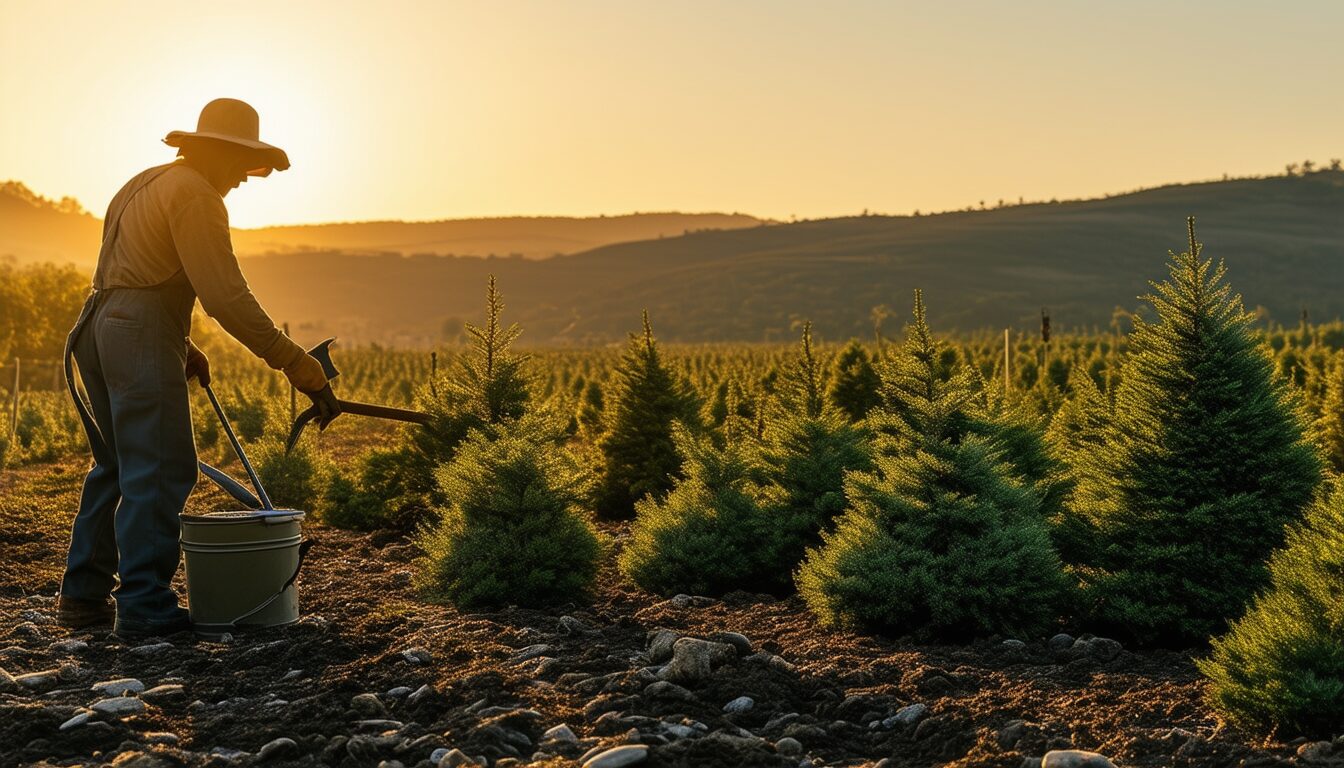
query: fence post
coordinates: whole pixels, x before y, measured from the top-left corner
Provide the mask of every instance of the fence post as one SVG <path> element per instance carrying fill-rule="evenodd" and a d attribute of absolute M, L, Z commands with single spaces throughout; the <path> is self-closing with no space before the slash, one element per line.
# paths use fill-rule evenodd
<path fill-rule="evenodd" d="M 1003 368 L 1004 372 L 1004 391 L 1006 395 L 1010 388 L 1010 366 L 1009 343 L 1009 329 L 1004 328 L 1004 347 L 1003 356 L 1004 364 Z"/>
<path fill-rule="evenodd" d="M 16 357 L 14 360 L 14 380 L 13 387 L 11 425 L 10 431 L 11 435 L 17 433 L 17 425 L 19 410 L 19 390 L 21 379 L 20 358 Z"/>
<path fill-rule="evenodd" d="M 297 392 L 296 388 L 291 385 L 290 389 L 289 420 L 291 424 L 296 420 L 296 398 Z M 288 322 L 283 323 L 283 331 L 287 339 L 290 334 L 290 330 Z"/>
<path fill-rule="evenodd" d="M 431 351 L 431 366 L 430 387 L 431 395 L 437 397 L 436 385 L 437 369 L 437 351 Z"/>

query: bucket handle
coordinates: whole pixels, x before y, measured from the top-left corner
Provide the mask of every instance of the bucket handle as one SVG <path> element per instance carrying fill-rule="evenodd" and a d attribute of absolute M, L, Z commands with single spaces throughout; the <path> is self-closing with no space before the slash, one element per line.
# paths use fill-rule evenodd
<path fill-rule="evenodd" d="M 281 596 L 290 586 L 294 584 L 301 570 L 306 554 L 316 542 L 306 539 L 300 543 L 298 550 L 298 558 L 295 570 L 282 586 L 273 594 L 256 607 L 224 624 L 231 628 L 236 628 L 237 624 L 265 609 Z"/>

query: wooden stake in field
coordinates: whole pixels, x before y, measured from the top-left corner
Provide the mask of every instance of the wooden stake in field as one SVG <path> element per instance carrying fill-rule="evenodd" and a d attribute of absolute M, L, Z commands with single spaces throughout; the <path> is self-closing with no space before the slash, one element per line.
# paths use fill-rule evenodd
<path fill-rule="evenodd" d="M 21 375 L 20 358 L 16 357 L 14 360 L 14 379 L 12 397 L 12 405 L 11 426 L 10 430 L 11 436 L 17 432 L 17 424 L 19 412 L 19 402 Z"/>
<path fill-rule="evenodd" d="M 1005 395 L 1010 389 L 1010 366 L 1009 343 L 1009 329 L 1005 328 L 1004 333 L 1003 368 L 1004 384 L 1004 389 Z"/>
<path fill-rule="evenodd" d="M 297 389 L 291 385 L 290 390 L 289 419 L 292 424 L 296 419 L 297 410 L 296 405 Z M 288 322 L 283 323 L 283 333 L 287 338 L 290 334 L 290 330 Z"/>
<path fill-rule="evenodd" d="M 1050 342 L 1051 328 L 1050 317 L 1046 309 L 1042 307 L 1041 316 L 1041 336 L 1043 344 L 1042 365 L 1042 375 L 1048 369 L 1048 357 Z"/>

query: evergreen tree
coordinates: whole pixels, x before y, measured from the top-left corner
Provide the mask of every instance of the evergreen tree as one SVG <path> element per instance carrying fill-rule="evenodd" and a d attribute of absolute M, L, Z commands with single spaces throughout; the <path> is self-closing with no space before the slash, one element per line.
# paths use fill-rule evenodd
<path fill-rule="evenodd" d="M 605 404 L 603 392 L 599 383 L 595 380 L 588 383 L 582 391 L 582 400 L 577 418 L 581 431 L 591 439 L 595 439 L 601 433 L 603 416 Z"/>
<path fill-rule="evenodd" d="M 1282 542 L 1284 525 L 1298 518 L 1320 482 L 1320 464 L 1313 447 L 1307 442 L 1290 393 L 1275 373 L 1272 357 L 1251 332 L 1252 319 L 1224 280 L 1225 267 L 1202 258 L 1190 219 L 1188 252 L 1171 255 L 1170 275 L 1149 298 L 1159 318 L 1151 324 L 1137 318 L 1105 442 L 1097 450 L 1094 472 L 1085 477 L 1075 510 L 1096 533 L 1094 541 L 1075 565 L 1097 628 L 1146 644 L 1176 646 L 1199 642 L 1225 629 L 1227 620 L 1241 614 L 1248 599 L 1267 583 L 1266 557 Z"/>
<path fill-rule="evenodd" d="M 436 474 L 448 504 L 440 509 L 440 525 L 419 535 L 418 543 L 427 555 L 419 562 L 418 586 L 431 598 L 448 600 L 465 611 L 506 605 L 541 606 L 572 602 L 591 591 L 602 547 L 598 534 L 581 511 L 589 478 L 576 460 L 558 444 L 562 436 L 554 426 L 539 423 L 539 417 L 528 417 L 499 428 L 494 436 L 476 430 L 459 448 L 455 459 Z"/>
<path fill-rule="evenodd" d="M 1043 629 L 1053 616 L 1065 582 L 1034 495 L 1014 480 L 998 449 L 986 438 L 968 431 L 965 413 L 974 396 L 967 372 L 959 371 L 946 381 L 939 376 L 937 347 L 927 327 L 921 293 L 915 292 L 914 319 L 901 352 L 890 359 L 884 381 L 885 422 L 892 441 L 889 453 L 876 459 L 877 471 L 849 473 L 845 486 L 849 506 L 821 547 L 811 550 L 796 576 L 799 591 L 823 624 L 907 634 L 915 633 L 946 637 L 998 632 L 1027 633 Z"/>
<path fill-rule="evenodd" d="M 830 402 L 852 421 L 860 421 L 874 408 L 880 404 L 880 378 L 870 356 L 858 340 L 851 340 L 841 351 L 836 359 L 833 378 L 828 395 Z"/>
<path fill-rule="evenodd" d="M 1075 367 L 1069 377 L 1069 395 L 1054 416 L 1046 433 L 1046 438 L 1055 455 L 1061 458 L 1063 466 L 1060 476 L 1064 511 L 1052 519 L 1054 540 L 1065 561 L 1076 560 L 1094 540 L 1096 533 L 1084 517 L 1069 514 L 1067 510 L 1098 501 L 1083 502 L 1080 498 L 1080 478 L 1101 471 L 1098 461 L 1105 445 L 1110 418 L 1109 403 L 1092 378 L 1084 369 Z M 1094 492 L 1099 488 L 1093 484 L 1086 488 Z"/>
<path fill-rule="evenodd" d="M 1246 615 L 1234 623 L 1228 635 L 1214 640 L 1211 655 L 1197 663 L 1211 682 L 1208 693 L 1211 705 L 1237 726 L 1290 737 L 1300 734 L 1318 738 L 1335 736 L 1344 717 L 1344 483 L 1336 482 L 1333 493 L 1310 508 L 1304 521 L 1290 530 L 1285 545 L 1270 561 L 1271 589 L 1257 597 Z"/>
<path fill-rule="evenodd" d="M 872 454 L 867 427 L 851 422 L 821 394 L 820 367 L 813 352 L 809 325 L 805 325 L 797 356 L 786 366 L 778 413 L 765 427 L 762 458 L 767 485 L 762 492 L 762 502 L 770 521 L 770 534 L 759 543 L 768 573 L 775 575 L 771 591 L 784 591 L 792 587 L 791 574 L 805 554 L 807 548 L 820 543 L 823 532 L 831 531 L 835 519 L 845 510 L 844 477 L 846 472 L 872 469 Z"/>
<path fill-rule="evenodd" d="M 1336 474 L 1344 474 L 1344 356 L 1332 366 L 1327 379 L 1324 397 L 1321 401 L 1321 413 L 1315 424 L 1316 436 L 1330 469 Z"/>
<path fill-rule="evenodd" d="M 680 461 L 672 435 L 673 421 L 681 421 L 693 431 L 699 431 L 699 401 L 689 384 L 664 364 L 653 336 L 646 310 L 643 316 L 643 336 L 631 335 L 628 347 L 616 371 L 616 381 L 609 409 L 609 429 L 598 445 L 603 458 L 593 502 L 598 514 L 608 518 L 629 518 L 633 512 L 635 502 L 649 495 L 660 500 L 674 484 Z"/>
<path fill-rule="evenodd" d="M 637 503 L 631 539 L 620 557 L 621 572 L 642 588 L 658 594 L 720 595 L 733 590 L 768 590 L 776 585 L 776 575 L 764 566 L 762 544 L 776 534 L 756 503 L 759 468 L 750 440 L 744 440 L 739 427 L 733 427 L 722 451 L 709 440 L 698 438 L 678 423 L 673 428 L 676 447 L 685 460 L 681 478 L 664 500 L 647 497 Z"/>

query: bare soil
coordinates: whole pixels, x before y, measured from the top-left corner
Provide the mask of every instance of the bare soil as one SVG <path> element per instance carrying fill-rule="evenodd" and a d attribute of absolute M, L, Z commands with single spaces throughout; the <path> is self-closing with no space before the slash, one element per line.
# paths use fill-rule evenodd
<path fill-rule="evenodd" d="M 496 765 L 573 765 L 594 747 L 647 743 L 649 766 L 872 766 L 1024 766 L 1051 749 L 1076 748 L 1104 753 L 1120 766 L 1255 766 L 1344 763 L 1344 745 L 1262 742 L 1223 726 L 1202 701 L 1203 685 L 1188 653 L 1122 650 L 1113 658 L 1050 648 L 1047 638 L 1023 638 L 1024 648 L 995 637 L 963 645 L 924 645 L 820 629 L 800 600 L 747 594 L 667 600 L 638 591 L 607 566 L 593 600 L 544 611 L 517 609 L 471 614 L 422 601 L 410 585 L 415 545 L 388 535 L 363 535 L 305 524 L 316 544 L 300 581 L 304 618 L 295 625 L 208 643 L 185 634 L 154 642 L 122 643 L 107 631 L 71 632 L 54 623 L 54 599 L 85 462 L 76 459 L 0 473 L 0 667 L 12 675 L 56 669 L 55 679 L 31 689 L 0 676 L 0 765 L 232 766 L 258 763 L 263 745 L 288 737 L 265 754 L 267 765 L 426 766 L 435 750 L 455 748 Z M 702 682 L 661 694 L 645 693 L 656 678 L 647 654 L 647 635 L 658 628 L 712 640 L 718 632 L 741 632 L 752 644 Z M 60 726 L 102 697 L 90 685 L 126 676 L 149 686 L 182 685 L 181 695 L 152 697 L 142 713 L 121 717 L 99 714 L 62 732 Z M 910 724 L 882 722 L 910 704 L 925 704 L 929 712 Z M 203 485 L 191 504 L 197 509 L 228 506 L 222 495 Z M 543 731 L 566 723 L 579 741 L 545 740 Z M 750 711 L 727 715 L 723 706 L 742 695 L 755 700 Z M 792 744 L 775 747 L 786 736 L 801 743 L 801 754 L 784 754 Z"/>

